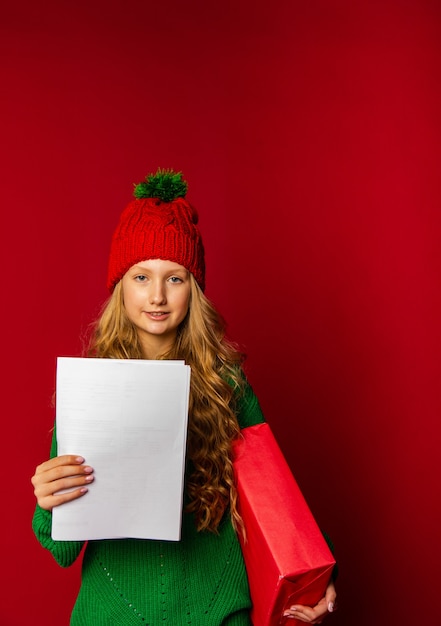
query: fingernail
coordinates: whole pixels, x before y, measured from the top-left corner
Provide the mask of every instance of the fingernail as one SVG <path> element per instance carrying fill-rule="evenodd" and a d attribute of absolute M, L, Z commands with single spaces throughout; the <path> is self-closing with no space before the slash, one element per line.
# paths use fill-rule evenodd
<path fill-rule="evenodd" d="M 292 617 L 291 614 L 291 612 L 295 612 L 297 609 L 294 607 L 293 607 L 288 610 L 285 611 L 283 615 L 287 617 Z"/>
<path fill-rule="evenodd" d="M 328 612 L 333 612 L 334 608 L 334 604 L 333 602 L 329 602 L 328 605 Z"/>
<path fill-rule="evenodd" d="M 82 470 L 86 473 L 91 473 L 93 472 L 93 468 L 89 466 L 87 466 Z"/>
<path fill-rule="evenodd" d="M 80 463 L 80 464 L 84 462 L 85 459 L 83 457 L 79 456 L 80 457 L 76 457 L 76 462 Z"/>
<path fill-rule="evenodd" d="M 90 474 L 86 476 L 84 480 L 88 482 L 90 482 L 94 480 L 94 476 Z"/>

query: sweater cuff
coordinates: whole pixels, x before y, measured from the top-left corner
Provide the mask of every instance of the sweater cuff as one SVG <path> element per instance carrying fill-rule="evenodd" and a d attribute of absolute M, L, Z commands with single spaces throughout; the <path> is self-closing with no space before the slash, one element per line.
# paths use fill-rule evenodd
<path fill-rule="evenodd" d="M 41 545 L 50 552 L 59 565 L 63 567 L 68 567 L 77 559 L 85 542 L 75 541 L 54 541 L 51 536 L 52 526 L 52 512 L 42 509 L 37 503 L 33 518 L 32 527 L 34 532 Z"/>
<path fill-rule="evenodd" d="M 42 509 L 37 503 L 32 522 L 32 527 L 35 534 L 40 543 L 46 548 L 47 541 L 51 539 L 52 519 L 52 512 Z"/>

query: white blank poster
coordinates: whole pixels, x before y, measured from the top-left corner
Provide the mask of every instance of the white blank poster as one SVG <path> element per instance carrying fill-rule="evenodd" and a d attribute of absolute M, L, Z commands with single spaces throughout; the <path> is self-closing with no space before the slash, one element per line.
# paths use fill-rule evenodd
<path fill-rule="evenodd" d="M 94 468 L 94 481 L 88 486 L 89 492 L 78 499 L 53 508 L 52 535 L 54 540 L 80 540 L 127 537 L 153 539 L 180 540 L 190 380 L 190 368 L 182 361 L 156 361 L 58 357 L 57 363 L 56 422 L 58 455 L 73 454 L 84 457 L 86 463 Z"/>

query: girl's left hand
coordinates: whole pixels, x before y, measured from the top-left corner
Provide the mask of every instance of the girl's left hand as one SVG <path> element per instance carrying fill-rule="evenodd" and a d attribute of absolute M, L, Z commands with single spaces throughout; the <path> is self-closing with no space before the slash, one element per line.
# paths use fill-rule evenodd
<path fill-rule="evenodd" d="M 313 607 L 309 607 L 301 605 L 292 605 L 289 609 L 284 612 L 284 616 L 289 619 L 296 619 L 302 622 L 313 624 L 321 624 L 326 615 L 334 611 L 335 610 L 336 592 L 334 584 L 331 580 L 327 587 L 325 597 L 321 599 L 317 605 Z"/>

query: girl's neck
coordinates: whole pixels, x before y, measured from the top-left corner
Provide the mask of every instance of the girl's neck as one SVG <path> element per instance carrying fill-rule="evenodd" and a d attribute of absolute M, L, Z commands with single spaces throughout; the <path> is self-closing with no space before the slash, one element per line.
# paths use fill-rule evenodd
<path fill-rule="evenodd" d="M 141 344 L 143 357 L 144 359 L 153 360 L 157 360 L 161 356 L 169 351 L 172 347 L 176 338 L 176 334 L 175 336 L 166 338 L 162 336 L 155 337 L 149 336 L 148 338 L 144 337 L 140 337 Z"/>

